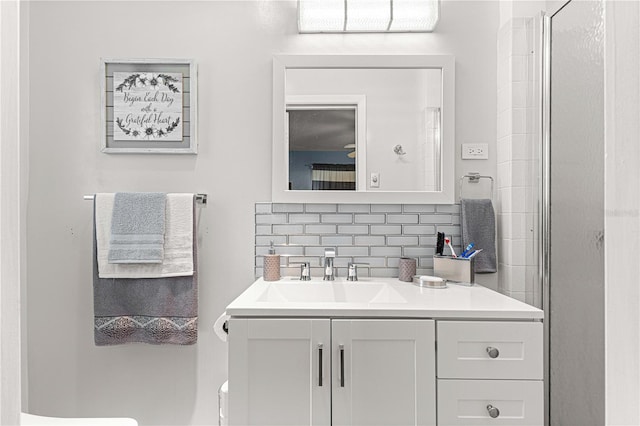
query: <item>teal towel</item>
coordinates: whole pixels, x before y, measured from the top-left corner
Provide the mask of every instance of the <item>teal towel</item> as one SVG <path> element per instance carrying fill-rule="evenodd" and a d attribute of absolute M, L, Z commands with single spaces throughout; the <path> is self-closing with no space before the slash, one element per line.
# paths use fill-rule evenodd
<path fill-rule="evenodd" d="M 108 257 L 108 263 L 142 264 L 147 263 L 162 263 L 164 254 L 165 215 L 166 193 L 115 193 Z"/>

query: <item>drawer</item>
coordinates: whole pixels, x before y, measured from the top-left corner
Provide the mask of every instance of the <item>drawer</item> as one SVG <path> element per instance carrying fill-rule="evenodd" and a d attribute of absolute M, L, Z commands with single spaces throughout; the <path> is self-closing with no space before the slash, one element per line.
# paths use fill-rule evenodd
<path fill-rule="evenodd" d="M 543 376 L 543 326 L 540 322 L 437 321 L 437 366 L 438 378 L 487 379 L 524 379 L 541 380 Z"/>
<path fill-rule="evenodd" d="M 467 426 L 480 425 L 533 425 L 540 426 L 544 424 L 543 381 L 489 380 L 455 380 L 441 379 L 437 381 L 438 402 L 437 407 L 438 425 L 463 425 Z"/>

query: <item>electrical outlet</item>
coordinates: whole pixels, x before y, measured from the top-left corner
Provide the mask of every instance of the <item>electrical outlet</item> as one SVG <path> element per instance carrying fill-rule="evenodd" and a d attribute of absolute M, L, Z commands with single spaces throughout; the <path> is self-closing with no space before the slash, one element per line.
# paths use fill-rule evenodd
<path fill-rule="evenodd" d="M 371 172 L 370 177 L 370 187 L 373 188 L 379 188 L 380 186 L 380 176 L 378 172 Z"/>
<path fill-rule="evenodd" d="M 472 159 L 476 160 L 481 159 L 489 159 L 488 152 L 488 144 L 483 144 L 479 143 L 477 144 L 462 144 L 462 159 Z"/>

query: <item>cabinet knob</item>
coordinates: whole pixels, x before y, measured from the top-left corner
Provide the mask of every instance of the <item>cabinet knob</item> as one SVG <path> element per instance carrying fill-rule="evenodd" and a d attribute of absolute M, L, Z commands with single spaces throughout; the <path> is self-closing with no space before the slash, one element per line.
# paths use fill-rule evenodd
<path fill-rule="evenodd" d="M 491 405 L 487 405 L 487 409 L 488 413 L 491 418 L 495 418 L 499 417 L 500 413 L 500 412 L 498 408 Z"/>
<path fill-rule="evenodd" d="M 499 351 L 497 348 L 491 347 L 487 347 L 486 350 L 490 358 L 497 358 L 499 355 Z"/>

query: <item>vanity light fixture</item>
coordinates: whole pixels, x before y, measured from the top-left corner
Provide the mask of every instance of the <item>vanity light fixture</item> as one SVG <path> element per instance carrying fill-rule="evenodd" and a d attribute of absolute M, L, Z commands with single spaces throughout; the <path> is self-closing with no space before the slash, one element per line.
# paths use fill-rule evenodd
<path fill-rule="evenodd" d="M 393 32 L 432 32 L 439 20 L 440 8 L 440 0 L 298 0 L 298 25 L 299 33 Z"/>

